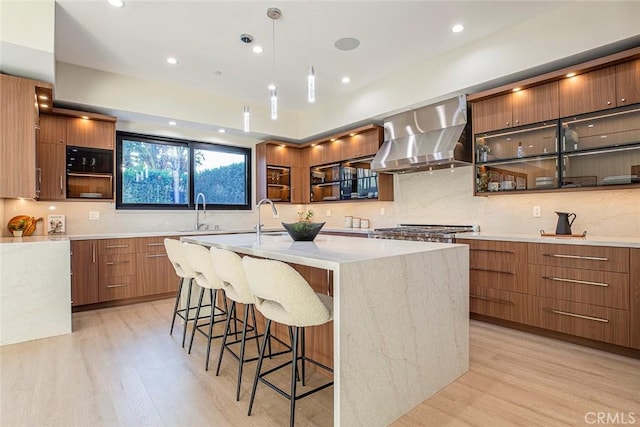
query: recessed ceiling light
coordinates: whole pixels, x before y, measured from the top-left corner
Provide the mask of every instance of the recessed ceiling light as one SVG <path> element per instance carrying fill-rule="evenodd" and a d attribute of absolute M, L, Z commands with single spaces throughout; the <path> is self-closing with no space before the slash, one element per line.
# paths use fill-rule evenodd
<path fill-rule="evenodd" d="M 40 104 L 40 106 L 39 104 L 40 108 L 47 108 L 49 107 L 48 104 Z"/>
<path fill-rule="evenodd" d="M 518 87 L 514 88 L 511 90 L 514 92 L 520 91 L 522 89 Z"/>
<path fill-rule="evenodd" d="M 588 126 L 589 128 L 593 128 L 595 126 L 593 124 L 589 124 Z"/>
<path fill-rule="evenodd" d="M 108 0 L 108 3 L 115 7 L 121 8 L 122 7 L 125 5 L 123 0 Z"/>
<path fill-rule="evenodd" d="M 226 130 L 221 128 L 218 130 L 218 132 L 223 134 L 226 133 Z"/>
<path fill-rule="evenodd" d="M 358 39 L 350 37 L 345 37 L 347 38 L 342 38 L 337 40 L 334 44 L 334 45 L 338 50 L 347 51 L 356 49 L 360 44 L 360 42 Z"/>
<path fill-rule="evenodd" d="M 219 76 L 221 76 L 223 74 L 222 71 L 218 70 L 217 69 L 214 73 L 214 75 Z"/>
<path fill-rule="evenodd" d="M 177 124 L 178 123 L 174 121 L 170 121 L 167 123 L 171 126 L 176 126 Z"/>
<path fill-rule="evenodd" d="M 356 133 L 350 133 L 349 136 L 352 137 L 356 135 Z"/>
<path fill-rule="evenodd" d="M 568 78 L 576 76 L 576 73 L 575 72 L 571 72 L 571 73 L 566 74 L 567 79 Z"/>
<path fill-rule="evenodd" d="M 270 84 L 268 87 L 269 90 L 275 90 L 276 88 L 277 87 L 273 84 Z"/>
<path fill-rule="evenodd" d="M 252 50 L 253 50 L 254 53 L 258 54 L 263 52 L 263 48 L 261 46 L 257 45 L 255 46 L 254 46 Z"/>
<path fill-rule="evenodd" d="M 341 81 L 343 82 L 341 83 L 348 84 L 350 82 L 350 78 L 348 76 L 344 76 L 345 77 L 342 77 Z"/>
<path fill-rule="evenodd" d="M 283 148 L 284 148 L 287 146 L 284 144 L 279 145 Z"/>
<path fill-rule="evenodd" d="M 452 32 L 457 33 L 462 32 L 464 30 L 464 26 L 461 24 L 455 24 L 451 29 Z"/>
<path fill-rule="evenodd" d="M 44 95 L 39 95 L 39 99 L 43 100 L 47 100 L 49 99 L 48 96 Z"/>
<path fill-rule="evenodd" d="M 178 63 L 178 60 L 176 58 L 172 57 L 169 57 L 166 59 L 167 63 L 174 65 Z"/>
<path fill-rule="evenodd" d="M 81 118 L 85 120 L 89 120 L 89 117 L 87 116 L 81 116 Z"/>

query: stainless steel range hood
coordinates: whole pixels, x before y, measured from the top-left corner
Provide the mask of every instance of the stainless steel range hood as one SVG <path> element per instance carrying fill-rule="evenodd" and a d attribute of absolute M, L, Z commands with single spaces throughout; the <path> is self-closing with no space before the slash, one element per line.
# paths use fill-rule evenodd
<path fill-rule="evenodd" d="M 439 169 L 457 166 L 469 165 L 472 159 L 470 123 L 467 119 L 467 109 L 466 98 L 463 94 L 455 98 L 390 117 L 384 121 L 385 135 L 385 141 L 374 158 L 371 166 L 372 170 L 379 172 L 391 172 L 404 173 L 432 169 Z"/>

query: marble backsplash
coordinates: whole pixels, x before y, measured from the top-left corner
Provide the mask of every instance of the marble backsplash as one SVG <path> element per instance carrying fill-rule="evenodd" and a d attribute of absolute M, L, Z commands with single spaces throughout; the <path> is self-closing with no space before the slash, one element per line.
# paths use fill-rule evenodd
<path fill-rule="evenodd" d="M 268 227 L 280 227 L 280 221 L 291 222 L 297 220 L 297 212 L 304 209 L 313 209 L 315 221 L 327 221 L 326 227 L 341 228 L 347 215 L 369 219 L 370 228 L 393 226 L 400 223 L 461 224 L 479 225 L 482 231 L 501 233 L 537 233 L 542 229 L 549 232 L 554 232 L 557 217 L 554 211 L 575 212 L 578 216 L 571 229 L 578 234 L 587 230 L 590 235 L 640 237 L 640 191 L 636 189 L 527 194 L 504 194 L 487 197 L 472 197 L 473 171 L 471 167 L 461 167 L 452 172 L 448 170 L 395 175 L 395 202 L 326 203 L 307 205 L 293 205 L 279 204 L 280 218 L 272 218 L 269 207 L 262 207 L 262 222 Z M 173 231 L 193 229 L 194 223 L 194 212 L 116 211 L 114 203 L 85 201 L 73 202 L 38 202 L 26 200 L 0 199 L 0 218 L 4 225 L 13 216 L 23 214 L 46 218 L 50 214 L 62 214 L 66 216 L 67 234 L 108 234 L 122 232 Z M 209 211 L 205 222 L 212 228 L 216 226 L 222 229 L 248 229 L 254 227 L 257 220 L 256 211 Z M 100 221 L 89 221 L 89 211 L 100 211 Z M 532 206 L 541 206 L 541 218 L 532 217 Z M 45 234 L 44 223 L 39 222 L 35 234 Z M 8 232 L 3 225 L 2 235 L 7 236 Z"/>

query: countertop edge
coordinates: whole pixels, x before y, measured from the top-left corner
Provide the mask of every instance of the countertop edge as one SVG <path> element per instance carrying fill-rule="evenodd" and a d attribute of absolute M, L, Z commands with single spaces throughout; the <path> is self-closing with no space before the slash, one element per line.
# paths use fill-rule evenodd
<path fill-rule="evenodd" d="M 568 237 L 543 237 L 539 235 L 531 234 L 507 234 L 484 232 L 478 232 L 476 233 L 463 233 L 456 235 L 457 239 L 506 241 L 513 242 L 539 243 L 546 244 L 557 244 L 578 245 L 640 248 L 640 237 L 599 236 L 589 236 L 576 238 Z"/>

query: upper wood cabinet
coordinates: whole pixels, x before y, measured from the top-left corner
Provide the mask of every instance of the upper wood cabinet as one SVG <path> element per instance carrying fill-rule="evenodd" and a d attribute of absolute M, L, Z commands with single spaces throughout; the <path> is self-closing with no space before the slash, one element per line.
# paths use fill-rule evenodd
<path fill-rule="evenodd" d="M 69 118 L 67 132 L 67 145 L 106 149 L 114 149 L 115 139 L 115 122 L 89 119 L 75 118 Z"/>
<path fill-rule="evenodd" d="M 623 63 L 616 66 L 616 101 L 618 106 L 640 103 L 640 59 L 624 63 Z"/>
<path fill-rule="evenodd" d="M 612 66 L 561 80 L 560 83 L 560 115 L 564 117 L 586 113 L 616 107 L 616 87 L 615 66 Z"/>
<path fill-rule="evenodd" d="M 38 142 L 49 143 L 57 143 L 65 145 L 67 140 L 67 129 L 69 118 L 62 116 L 47 114 L 42 114 L 40 117 L 40 128 L 38 134 Z"/>
<path fill-rule="evenodd" d="M 472 112 L 474 133 L 480 133 L 530 124 L 558 118 L 559 114 L 558 81 L 549 83 L 475 102 L 472 108 Z"/>
<path fill-rule="evenodd" d="M 15 198 L 19 197 L 32 198 L 37 197 L 36 160 L 36 133 L 39 112 L 36 94 L 44 90 L 50 98 L 53 89 L 50 84 L 22 78 L 1 74 L 0 81 L 0 198 Z"/>
<path fill-rule="evenodd" d="M 304 184 L 305 177 L 303 172 L 302 163 L 303 163 L 301 150 L 294 146 L 286 145 L 278 141 L 266 141 L 256 146 L 256 167 L 257 171 L 256 186 L 256 199 L 269 198 L 281 202 L 306 203 L 304 188 L 309 186 Z M 272 178 L 274 174 L 278 174 L 278 179 Z"/>

